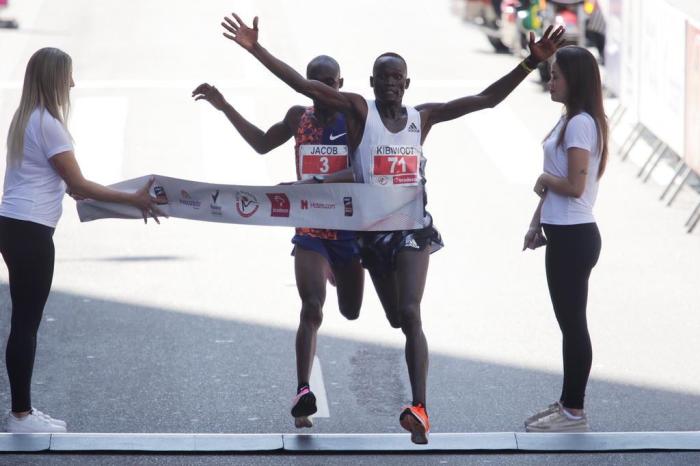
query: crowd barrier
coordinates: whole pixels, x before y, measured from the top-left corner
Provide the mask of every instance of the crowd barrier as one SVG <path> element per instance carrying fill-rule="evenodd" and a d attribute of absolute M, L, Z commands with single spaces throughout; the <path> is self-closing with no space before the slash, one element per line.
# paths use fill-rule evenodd
<path fill-rule="evenodd" d="M 700 191 L 700 21 L 691 17 L 667 0 L 598 0 L 608 21 L 605 84 L 606 88 L 619 99 L 619 104 L 610 116 L 611 131 L 624 134 L 618 152 L 624 161 L 640 141 L 647 141 L 650 149 L 637 175 L 646 182 L 662 160 L 671 160 L 675 171 L 659 197 L 670 207 L 684 186 L 690 183 Z M 686 221 L 687 232 L 691 232 L 700 222 L 700 200 Z"/>

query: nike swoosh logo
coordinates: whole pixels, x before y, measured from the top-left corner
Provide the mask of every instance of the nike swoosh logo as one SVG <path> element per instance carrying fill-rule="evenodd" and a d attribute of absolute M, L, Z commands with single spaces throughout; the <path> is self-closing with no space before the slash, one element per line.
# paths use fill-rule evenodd
<path fill-rule="evenodd" d="M 336 135 L 330 134 L 329 136 L 329 140 L 332 141 L 333 141 L 347 134 L 347 132 Z"/>

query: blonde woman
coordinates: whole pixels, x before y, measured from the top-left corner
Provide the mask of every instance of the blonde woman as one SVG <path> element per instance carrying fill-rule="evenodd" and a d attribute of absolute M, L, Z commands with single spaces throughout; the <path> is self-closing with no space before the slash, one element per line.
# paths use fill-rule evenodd
<path fill-rule="evenodd" d="M 36 345 L 37 332 L 52 282 L 54 263 L 53 233 L 62 211 L 61 204 L 66 188 L 77 197 L 129 204 L 141 210 L 144 217 L 161 215 L 149 193 L 152 181 L 135 193 L 123 193 L 105 187 L 84 178 L 74 155 L 72 140 L 66 126 L 70 105 L 69 91 L 73 85 L 71 57 L 57 48 L 42 48 L 28 60 L 20 104 L 12 119 L 7 140 L 7 161 L 0 215 L 0 251 L 9 271 L 9 285 L 12 305 L 11 328 L 6 350 L 6 364 L 10 383 L 12 407 L 7 417 L 6 431 L 19 433 L 42 432 L 66 432 L 66 422 L 51 418 L 31 406 L 30 388 Z"/>
<path fill-rule="evenodd" d="M 605 170 L 608 151 L 608 128 L 603 106 L 602 88 L 598 65 L 592 54 L 585 48 L 569 46 L 557 50 L 549 85 L 551 100 L 564 104 L 565 112 L 544 142 L 544 171 L 536 181 L 534 191 L 542 198 L 525 237 L 524 248 L 534 249 L 546 243 L 545 266 L 552 306 L 563 337 L 563 383 L 560 399 L 524 421 L 528 432 L 577 432 L 591 430 L 584 409 L 584 398 L 592 361 L 592 348 L 586 318 L 589 277 L 598 260 L 601 249 L 601 238 L 593 213 L 600 179 Z"/>

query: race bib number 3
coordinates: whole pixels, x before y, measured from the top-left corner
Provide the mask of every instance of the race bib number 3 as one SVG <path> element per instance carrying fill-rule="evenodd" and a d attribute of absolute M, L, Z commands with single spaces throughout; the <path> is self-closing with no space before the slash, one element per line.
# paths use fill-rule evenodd
<path fill-rule="evenodd" d="M 377 146 L 372 149 L 372 184 L 384 186 L 405 185 L 410 186 L 419 184 L 420 179 L 419 168 L 421 152 L 420 149 L 412 146 Z"/>
<path fill-rule="evenodd" d="M 300 168 L 301 179 L 309 179 L 315 176 L 322 176 L 331 174 L 342 170 L 348 168 L 348 149 L 346 145 L 305 145 L 299 146 Z"/>

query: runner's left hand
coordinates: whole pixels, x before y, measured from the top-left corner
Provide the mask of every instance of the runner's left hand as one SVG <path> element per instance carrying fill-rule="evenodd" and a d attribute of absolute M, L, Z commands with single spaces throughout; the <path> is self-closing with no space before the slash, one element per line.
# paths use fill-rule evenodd
<path fill-rule="evenodd" d="M 535 42 L 535 36 L 534 32 L 529 32 L 529 41 L 530 57 L 538 63 L 546 60 L 554 54 L 558 49 L 564 45 L 565 41 L 563 37 L 565 30 L 564 26 L 560 26 L 552 33 L 553 26 L 551 24 L 539 40 Z"/>
<path fill-rule="evenodd" d="M 251 51 L 258 41 L 258 16 L 254 17 L 253 22 L 253 27 L 251 28 L 246 25 L 238 15 L 234 12 L 232 15 L 234 19 L 227 17 L 226 16 L 221 24 L 230 34 L 224 32 L 223 35 L 229 39 L 235 42 L 245 49 Z"/>

